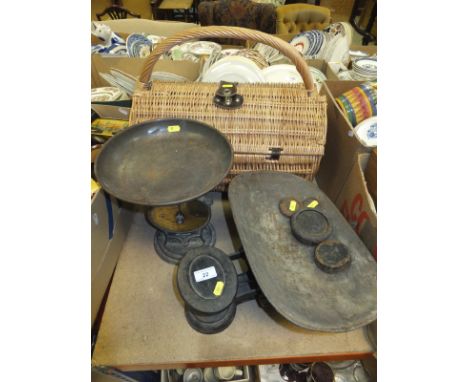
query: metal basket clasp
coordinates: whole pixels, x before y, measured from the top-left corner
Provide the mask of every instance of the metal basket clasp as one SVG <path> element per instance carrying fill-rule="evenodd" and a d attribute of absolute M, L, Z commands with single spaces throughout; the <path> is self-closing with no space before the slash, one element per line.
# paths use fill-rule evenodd
<path fill-rule="evenodd" d="M 213 101 L 216 106 L 226 109 L 236 109 L 242 106 L 243 102 L 243 96 L 237 93 L 237 83 L 222 81 L 221 80 L 220 85 L 215 94 Z"/>

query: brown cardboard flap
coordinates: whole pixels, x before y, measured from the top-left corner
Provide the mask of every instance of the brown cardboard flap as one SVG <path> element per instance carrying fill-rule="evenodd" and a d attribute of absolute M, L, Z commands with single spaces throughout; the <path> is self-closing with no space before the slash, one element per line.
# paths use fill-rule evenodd
<path fill-rule="evenodd" d="M 122 210 L 118 205 L 116 199 L 112 197 L 107 197 L 102 189 L 97 192 L 92 201 L 91 208 L 91 311 L 91 322 L 93 323 L 95 319 L 114 269 L 116 265 L 129 224 L 122 216 Z"/>
<path fill-rule="evenodd" d="M 376 259 L 377 254 L 377 212 L 371 196 L 367 188 L 367 184 L 364 176 L 364 172 L 367 166 L 370 154 L 366 153 L 359 153 L 356 157 L 353 167 L 344 186 L 341 191 L 335 203 L 343 215 L 348 221 Z"/>
<path fill-rule="evenodd" d="M 136 33 L 141 33 L 152 34 L 160 36 L 169 36 L 173 34 L 187 29 L 200 27 L 199 25 L 191 23 L 172 21 L 148 20 L 143 18 L 139 19 L 130 19 L 108 20 L 95 22 L 100 23 L 110 26 L 111 30 L 117 33 L 123 33 L 127 34 Z"/>
<path fill-rule="evenodd" d="M 366 179 L 369 192 L 377 208 L 377 148 L 374 148 L 371 152 L 368 164 L 364 174 Z"/>
<path fill-rule="evenodd" d="M 369 152 L 370 148 L 364 147 L 354 134 L 352 126 L 344 115 L 339 109 L 334 99 L 337 96 L 357 85 L 361 83 L 360 81 L 325 81 L 324 85 L 321 90 L 321 94 L 327 96 L 327 116 L 328 122 L 327 137 L 324 156 L 322 159 L 317 176 L 317 181 L 320 187 L 328 196 L 333 201 L 335 201 L 345 182 L 352 168 L 354 162 L 354 158 L 357 152 Z"/>
<path fill-rule="evenodd" d="M 109 56 L 102 56 L 98 54 L 92 54 L 91 57 L 92 87 L 110 86 L 98 73 L 110 73 L 110 69 L 117 69 L 137 78 L 138 78 L 143 68 L 145 62 L 145 58 Z M 161 71 L 173 73 L 185 77 L 191 81 L 195 81 L 197 79 L 201 69 L 201 62 L 196 63 L 191 61 L 174 61 L 167 59 L 161 59 L 155 65 L 153 71 Z"/>
<path fill-rule="evenodd" d="M 92 102 L 91 107 L 101 118 L 115 119 L 120 120 L 129 120 L 130 108 L 119 106 L 110 105 L 94 104 Z"/>
<path fill-rule="evenodd" d="M 93 280 L 97 275 L 102 259 L 104 253 L 109 241 L 109 221 L 105 195 L 104 191 L 102 189 L 97 192 L 92 201 L 91 208 L 91 233 L 92 237 L 91 248 L 91 279 Z M 113 225 L 110 229 L 114 229 Z"/>

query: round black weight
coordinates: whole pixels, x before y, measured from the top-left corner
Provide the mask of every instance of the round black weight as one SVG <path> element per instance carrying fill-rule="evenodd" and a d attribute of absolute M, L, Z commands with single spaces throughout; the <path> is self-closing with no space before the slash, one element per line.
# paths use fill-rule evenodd
<path fill-rule="evenodd" d="M 316 244 L 328 238 L 332 232 L 332 227 L 324 214 L 314 209 L 303 209 L 292 216 L 291 221 L 291 226 L 292 232 L 295 238 L 304 244 Z"/>
<path fill-rule="evenodd" d="M 316 265 L 323 271 L 329 273 L 336 273 L 342 271 L 346 269 L 350 266 L 351 262 L 351 257 L 346 246 L 340 242 L 333 240 L 326 240 L 321 243 L 315 248 L 314 255 L 314 260 Z"/>
<path fill-rule="evenodd" d="M 195 330 L 201 333 L 206 334 L 213 334 L 218 333 L 222 331 L 228 327 L 232 322 L 235 317 L 236 311 L 236 304 L 232 303 L 228 308 L 218 313 L 212 314 L 207 314 L 199 313 L 192 311 L 186 304 L 185 308 L 185 312 L 186 318 L 190 326 Z"/>
<path fill-rule="evenodd" d="M 180 262 L 177 271 L 177 283 L 179 291 L 186 304 L 192 309 L 200 313 L 210 314 L 217 313 L 227 308 L 233 301 L 237 291 L 238 283 L 236 270 L 230 258 L 225 253 L 218 249 L 213 247 L 200 247 L 187 252 Z"/>
<path fill-rule="evenodd" d="M 286 217 L 290 217 L 300 210 L 302 206 L 302 204 L 298 199 L 291 197 L 287 197 L 280 200 L 279 205 L 280 212 Z"/>

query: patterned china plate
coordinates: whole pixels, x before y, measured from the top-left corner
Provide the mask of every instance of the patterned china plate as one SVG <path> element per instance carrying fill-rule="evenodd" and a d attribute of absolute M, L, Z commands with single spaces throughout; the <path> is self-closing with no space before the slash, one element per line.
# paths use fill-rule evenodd
<path fill-rule="evenodd" d="M 294 65 L 286 64 L 279 64 L 267 67 L 262 70 L 266 82 L 271 83 L 303 83 L 303 80 L 300 74 Z M 325 75 L 319 70 L 313 67 L 309 67 L 310 72 L 317 87 L 319 92 L 322 83 L 327 79 Z"/>
<path fill-rule="evenodd" d="M 91 102 L 104 102 L 115 101 L 121 98 L 123 94 L 121 90 L 116 87 L 101 87 L 97 88 L 91 89 Z"/>
<path fill-rule="evenodd" d="M 308 55 L 308 53 L 311 47 L 310 42 L 310 40 L 307 35 L 306 32 L 304 32 L 297 35 L 291 40 L 290 44 L 294 47 L 301 53 L 304 55 Z"/>
<path fill-rule="evenodd" d="M 153 44 L 151 40 L 141 34 L 133 33 L 128 36 L 126 41 L 126 45 L 128 53 L 130 57 L 145 57 L 149 55 L 152 49 Z"/>
<path fill-rule="evenodd" d="M 352 64 L 353 70 L 357 72 L 357 73 L 366 74 L 377 74 L 377 59 L 375 58 L 366 57 L 364 58 L 359 58 L 354 60 Z"/>
<path fill-rule="evenodd" d="M 228 56 L 218 61 L 206 70 L 201 79 L 202 82 L 220 82 L 221 80 L 242 83 L 264 83 L 265 79 L 262 72 L 255 63 L 247 58 L 238 56 Z"/>
<path fill-rule="evenodd" d="M 213 53 L 213 52 L 217 52 L 221 51 L 222 47 L 218 44 L 213 42 L 203 41 L 200 41 L 191 43 L 190 44 L 188 48 L 188 52 L 198 56 L 201 55 L 209 55 Z"/>
<path fill-rule="evenodd" d="M 355 132 L 360 139 L 369 147 L 377 147 L 377 117 L 375 116 L 367 119 L 358 124 L 355 128 Z"/>

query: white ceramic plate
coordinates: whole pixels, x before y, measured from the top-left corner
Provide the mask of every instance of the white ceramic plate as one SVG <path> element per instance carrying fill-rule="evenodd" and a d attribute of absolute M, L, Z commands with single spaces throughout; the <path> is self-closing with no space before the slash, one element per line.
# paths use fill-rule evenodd
<path fill-rule="evenodd" d="M 375 116 L 367 119 L 358 124 L 355 128 L 355 132 L 360 139 L 369 147 L 377 147 L 377 117 Z"/>
<path fill-rule="evenodd" d="M 186 78 L 182 76 L 173 73 L 160 71 L 156 71 L 152 73 L 151 78 L 152 81 L 157 80 L 157 81 L 176 82 L 188 82 L 190 81 Z"/>
<path fill-rule="evenodd" d="M 115 87 L 101 87 L 99 88 L 95 88 L 91 90 L 91 102 L 100 102 L 115 101 L 121 98 L 123 94 L 121 90 L 119 88 Z"/>
<path fill-rule="evenodd" d="M 266 82 L 271 83 L 303 83 L 303 80 L 300 74 L 294 65 L 286 64 L 280 64 L 276 65 L 273 65 L 262 70 Z M 317 87 L 319 92 L 322 83 L 327 79 L 326 77 L 320 70 L 313 67 L 309 67 L 310 72 L 312 76 L 313 80 Z"/>
<path fill-rule="evenodd" d="M 153 43 L 151 44 L 156 44 L 167 38 L 164 36 L 152 35 L 148 35 L 145 37 Z"/>
<path fill-rule="evenodd" d="M 119 84 L 112 75 L 105 73 L 101 73 L 100 71 L 99 75 L 107 82 L 112 86 L 115 87 L 119 88 L 121 91 L 127 93 L 127 89 L 126 89 Z"/>
<path fill-rule="evenodd" d="M 331 53 L 328 58 L 327 62 L 341 62 L 346 64 L 349 63 L 349 48 L 347 44 L 347 39 L 343 36 L 339 35 L 335 41 L 334 41 Z"/>
<path fill-rule="evenodd" d="M 352 77 L 352 72 L 348 70 L 344 71 L 342 71 L 337 74 L 338 78 L 341 80 L 354 80 L 353 75 Z"/>
<path fill-rule="evenodd" d="M 279 64 L 277 65 L 273 65 L 263 69 L 262 72 L 266 82 L 271 83 L 302 83 L 303 81 L 301 76 L 294 65 L 284 64 Z"/>
<path fill-rule="evenodd" d="M 221 51 L 220 54 L 224 57 L 236 55 L 239 51 L 241 49 L 225 49 Z"/>
<path fill-rule="evenodd" d="M 203 41 L 199 41 L 190 44 L 188 51 L 189 52 L 196 55 L 209 55 L 213 52 L 217 52 L 221 51 L 222 47 L 218 44 L 213 42 Z"/>
<path fill-rule="evenodd" d="M 261 70 L 259 69 L 257 65 L 250 60 L 244 57 L 234 56 L 228 56 L 218 61 L 206 70 L 201 79 L 202 82 L 220 82 L 221 80 L 242 83 L 264 83 L 265 80 Z"/>
<path fill-rule="evenodd" d="M 133 94 L 136 84 L 137 79 L 117 69 L 111 69 L 110 72 L 114 79 L 119 85 L 125 89 L 126 89 L 126 93 L 131 94 Z"/>
<path fill-rule="evenodd" d="M 323 72 L 318 69 L 314 67 L 310 66 L 309 68 L 312 75 L 316 81 L 317 82 L 321 83 L 327 80 L 327 78 Z"/>

